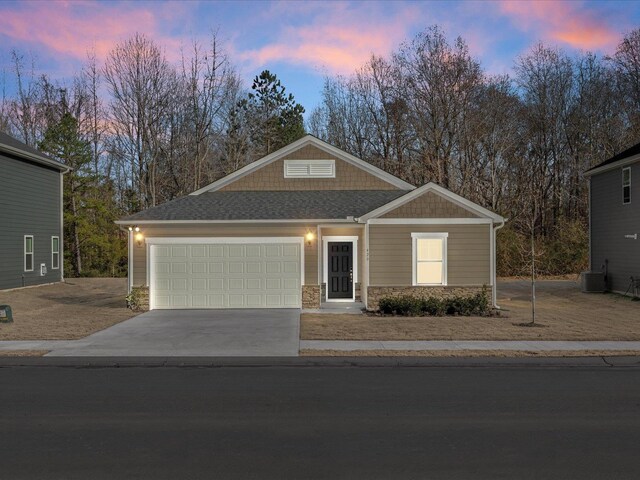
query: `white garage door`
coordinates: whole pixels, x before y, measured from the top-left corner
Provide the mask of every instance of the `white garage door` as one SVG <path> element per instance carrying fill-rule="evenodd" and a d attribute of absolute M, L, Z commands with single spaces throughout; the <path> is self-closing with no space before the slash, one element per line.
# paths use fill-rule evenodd
<path fill-rule="evenodd" d="M 178 243 L 150 244 L 150 308 L 155 309 L 208 308 L 299 308 L 301 304 L 301 243 L 290 240 L 256 242 L 252 239 L 236 239 L 232 242 L 219 240 L 208 243 Z"/>

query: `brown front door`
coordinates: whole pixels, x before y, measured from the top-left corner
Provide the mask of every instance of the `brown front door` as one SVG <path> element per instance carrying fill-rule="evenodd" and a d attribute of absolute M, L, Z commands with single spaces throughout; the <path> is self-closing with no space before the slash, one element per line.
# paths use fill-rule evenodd
<path fill-rule="evenodd" d="M 353 242 L 328 242 L 328 276 L 327 295 L 328 299 L 353 299 Z"/>

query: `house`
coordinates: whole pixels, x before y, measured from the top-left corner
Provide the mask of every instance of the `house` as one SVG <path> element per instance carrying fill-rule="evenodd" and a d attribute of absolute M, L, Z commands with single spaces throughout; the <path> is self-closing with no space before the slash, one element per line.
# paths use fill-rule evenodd
<path fill-rule="evenodd" d="M 0 131 L 0 289 L 7 289 L 56 282 L 63 280 L 63 215 L 62 211 L 63 175 L 69 171 L 68 167 L 46 156 L 37 150 Z"/>
<path fill-rule="evenodd" d="M 472 294 L 486 287 L 495 302 L 495 231 L 505 223 L 502 217 L 433 183 L 418 188 L 309 134 L 291 144 L 224 177 L 186 196 L 121 219 L 116 223 L 129 230 L 129 287 L 149 292 L 149 309 L 213 308 L 317 308 L 333 302 L 362 302 L 370 309 L 376 309 L 380 297 L 399 294 L 432 295 Z"/>
<path fill-rule="evenodd" d="M 590 271 L 605 271 L 606 289 L 621 293 L 633 293 L 634 289 L 633 281 L 640 283 L 640 143 L 586 171 L 585 176 L 589 181 L 589 251 Z"/>

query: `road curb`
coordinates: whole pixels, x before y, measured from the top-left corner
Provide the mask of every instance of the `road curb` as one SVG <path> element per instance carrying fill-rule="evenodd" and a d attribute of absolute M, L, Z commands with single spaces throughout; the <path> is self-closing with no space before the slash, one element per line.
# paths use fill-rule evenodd
<path fill-rule="evenodd" d="M 58 367 L 81 368 L 161 368 L 165 367 L 182 368 L 277 367 L 334 367 L 338 368 L 359 367 L 431 367 L 435 368 L 452 367 L 486 368 L 495 367 L 536 367 L 547 368 L 560 367 L 591 368 L 596 367 L 609 368 L 613 367 L 640 368 L 640 356 L 627 357 L 619 356 L 591 356 L 587 357 L 547 357 L 539 358 L 523 357 L 519 358 L 507 357 L 0 357 L 0 368 L 13 367 Z"/>

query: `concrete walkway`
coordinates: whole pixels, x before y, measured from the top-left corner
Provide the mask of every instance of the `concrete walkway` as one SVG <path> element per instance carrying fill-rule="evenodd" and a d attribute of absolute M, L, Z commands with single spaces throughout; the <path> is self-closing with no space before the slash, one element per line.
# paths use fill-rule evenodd
<path fill-rule="evenodd" d="M 592 350 L 612 351 L 635 350 L 640 351 L 640 341 L 337 341 L 315 340 L 301 340 L 299 349 L 352 351 L 363 350 L 389 350 L 441 351 L 452 350 L 458 351 L 471 350 L 499 350 L 522 351 L 577 351 Z"/>

